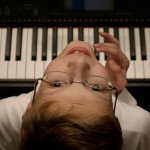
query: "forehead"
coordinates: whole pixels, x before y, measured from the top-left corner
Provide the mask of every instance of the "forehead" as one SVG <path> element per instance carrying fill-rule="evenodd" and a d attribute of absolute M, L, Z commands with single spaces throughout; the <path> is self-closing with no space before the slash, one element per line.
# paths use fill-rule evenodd
<path fill-rule="evenodd" d="M 66 97 L 58 96 L 59 97 L 55 97 L 55 99 L 52 98 L 53 105 L 48 108 L 48 112 L 52 115 L 53 114 L 61 114 L 59 115 L 68 114 L 73 114 L 76 118 L 80 118 L 81 120 L 85 122 L 89 122 L 89 123 L 103 116 L 108 115 L 112 115 L 113 113 L 113 111 L 111 111 L 111 106 L 104 104 L 101 105 L 103 106 L 100 106 L 96 103 L 91 102 L 85 103 L 85 101 L 82 101 L 83 99 L 80 100 L 75 98 L 75 97 L 72 99 Z M 45 103 L 47 103 L 46 101 Z"/>
<path fill-rule="evenodd" d="M 109 116 L 113 115 L 113 112 L 109 110 L 111 110 L 110 108 L 108 111 L 104 110 L 98 108 L 98 110 L 94 105 L 94 107 L 91 105 L 85 105 L 81 103 L 75 102 L 77 103 L 71 103 L 66 101 L 62 101 L 52 100 L 53 101 L 43 103 L 38 107 L 36 107 L 37 111 L 39 111 L 37 110 L 43 107 L 41 106 L 46 106 L 47 109 L 46 110 L 44 109 L 45 112 L 43 113 L 48 114 L 51 116 L 54 115 L 56 118 L 56 116 L 71 115 L 71 118 L 69 119 L 79 119 L 77 120 L 83 122 L 87 123 L 91 123 L 96 120 L 103 116 L 109 115 Z M 34 106 L 35 108 L 35 105 Z"/>
<path fill-rule="evenodd" d="M 46 88 L 43 86 L 40 90 L 37 97 L 36 102 L 40 104 L 40 103 L 44 103 L 49 101 L 53 101 L 60 105 L 56 106 L 63 111 L 73 108 L 75 112 L 86 113 L 91 114 L 89 113 L 105 114 L 112 112 L 112 106 L 111 93 L 108 92 L 104 93 L 99 93 L 90 91 L 83 87 L 79 85 L 74 85 L 74 86 L 59 90 L 50 90 L 47 88 Z"/>

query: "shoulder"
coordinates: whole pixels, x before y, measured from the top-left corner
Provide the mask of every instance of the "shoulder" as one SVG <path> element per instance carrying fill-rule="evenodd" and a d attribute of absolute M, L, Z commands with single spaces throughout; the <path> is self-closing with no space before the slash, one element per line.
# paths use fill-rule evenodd
<path fill-rule="evenodd" d="M 116 115 L 118 118 L 120 122 L 122 130 L 123 136 L 123 150 L 150 150 L 150 113 L 147 111 L 143 109 L 138 106 L 131 106 L 127 104 L 121 102 L 119 103 L 118 104 L 118 108 L 120 105 L 120 107 L 116 113 Z"/>
<path fill-rule="evenodd" d="M 136 101 L 132 95 L 126 90 L 124 94 L 124 97 L 119 97 L 116 108 L 116 115 L 118 118 L 120 122 L 123 133 L 124 143 L 123 150 L 128 150 L 126 149 L 135 150 L 150 150 L 150 144 L 149 146 L 150 140 L 150 113 L 137 105 L 136 102 Z M 124 98 L 124 100 L 120 99 L 123 98 Z"/>
<path fill-rule="evenodd" d="M 17 141 L 21 125 L 22 120 L 22 116 L 26 109 L 27 104 L 31 101 L 32 96 L 32 92 L 26 94 L 22 94 L 18 96 L 14 96 L 10 97 L 0 100 L 0 142 L 0 149 L 15 149 L 15 148 Z"/>
<path fill-rule="evenodd" d="M 9 97 L 4 99 L 0 100 L 0 115 L 1 115 L 0 119 L 5 118 L 2 116 L 8 116 L 13 115 L 10 117 L 14 117 L 15 115 L 19 116 L 17 115 L 22 115 L 22 114 L 26 109 L 27 104 L 31 101 L 32 96 L 32 92 L 28 92 L 30 93 L 19 94 L 21 95 Z"/>
<path fill-rule="evenodd" d="M 144 130 L 141 128 L 147 127 L 147 125 L 150 125 L 150 113 L 146 110 L 139 106 L 137 104 L 136 100 L 127 89 L 124 89 L 123 92 L 118 98 L 116 109 L 116 115 L 119 119 L 121 123 L 123 128 L 128 130 L 136 127 L 136 130 Z"/>
<path fill-rule="evenodd" d="M 127 103 L 119 102 L 118 100 L 116 111 L 116 115 L 119 119 L 123 129 L 128 130 L 134 130 L 140 132 L 144 132 L 148 127 L 149 125 L 150 127 L 150 113 L 142 108 L 136 105 L 135 106 L 126 104 Z"/>

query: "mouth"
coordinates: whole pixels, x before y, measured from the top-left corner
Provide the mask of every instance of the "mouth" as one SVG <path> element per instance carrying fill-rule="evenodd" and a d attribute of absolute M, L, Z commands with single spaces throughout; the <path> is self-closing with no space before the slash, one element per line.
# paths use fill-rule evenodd
<path fill-rule="evenodd" d="M 87 49 L 83 47 L 75 47 L 71 49 L 70 49 L 68 53 L 68 55 L 71 54 L 82 54 L 86 55 L 90 57 L 92 57 L 91 54 L 88 49 Z"/>

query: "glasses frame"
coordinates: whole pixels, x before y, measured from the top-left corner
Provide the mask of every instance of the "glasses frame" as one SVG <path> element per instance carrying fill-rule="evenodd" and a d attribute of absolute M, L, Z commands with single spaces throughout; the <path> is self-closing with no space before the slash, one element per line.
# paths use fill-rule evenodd
<path fill-rule="evenodd" d="M 118 98 L 118 92 L 117 88 L 116 88 L 112 86 L 110 89 L 106 89 L 99 91 L 101 92 L 105 92 L 114 90 L 115 92 L 115 99 L 113 108 L 113 112 L 115 113 L 117 100 Z M 47 84 L 48 84 L 50 83 L 43 78 L 45 77 L 41 78 L 37 78 L 34 85 L 34 90 L 32 103 L 36 102 L 35 101 L 36 89 L 39 82 L 40 81 L 42 81 L 46 83 Z M 65 84 L 70 84 L 77 83 L 82 84 L 90 88 L 91 88 L 90 85 L 89 85 L 85 82 L 81 80 L 82 81 L 72 81 L 71 83 L 67 83 Z M 60 71 L 51 71 L 54 72 L 62 72 Z M 102 77 L 100 76 L 94 76 L 97 77 Z M 63 73 L 65 73 L 64 71 Z M 104 78 L 103 76 L 102 78 Z"/>

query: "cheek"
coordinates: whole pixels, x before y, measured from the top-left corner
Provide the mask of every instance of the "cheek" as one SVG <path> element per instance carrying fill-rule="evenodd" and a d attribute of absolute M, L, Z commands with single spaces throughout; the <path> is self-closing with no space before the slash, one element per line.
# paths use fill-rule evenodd
<path fill-rule="evenodd" d="M 105 106 L 107 108 L 111 108 L 112 106 L 112 93 L 110 92 L 106 92 L 102 94 L 101 95 L 99 98 L 99 102 L 100 106 L 102 103 L 104 107 Z"/>
<path fill-rule="evenodd" d="M 111 114 L 113 111 L 112 103 L 110 99 L 109 100 L 107 99 L 102 98 L 100 99 L 96 102 L 95 100 L 95 102 L 90 104 L 90 108 L 94 109 L 96 113 L 97 111 L 97 114 L 102 115 Z"/>
<path fill-rule="evenodd" d="M 98 62 L 94 64 L 93 64 L 92 68 L 93 72 L 92 70 L 93 74 L 96 74 L 104 77 L 109 78 L 109 74 L 107 69 L 101 64 Z"/>
<path fill-rule="evenodd" d="M 57 58 L 50 63 L 49 64 L 46 69 L 44 73 L 45 74 L 48 72 L 56 70 L 60 70 L 60 68 L 63 68 L 63 63 L 61 62 L 62 61 Z"/>
<path fill-rule="evenodd" d="M 43 82 L 42 83 L 39 88 L 36 95 L 37 99 L 41 99 L 48 100 L 53 96 L 51 95 L 59 95 L 56 93 L 59 93 L 57 92 L 61 90 L 59 88 L 57 89 L 58 88 L 53 88 L 49 87 L 49 85 Z"/>

